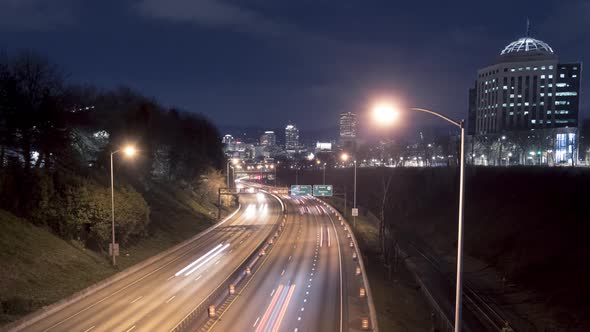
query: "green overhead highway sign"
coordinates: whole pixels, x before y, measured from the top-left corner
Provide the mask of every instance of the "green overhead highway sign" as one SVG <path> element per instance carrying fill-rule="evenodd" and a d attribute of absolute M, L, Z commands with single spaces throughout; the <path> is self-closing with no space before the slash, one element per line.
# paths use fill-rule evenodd
<path fill-rule="evenodd" d="M 291 188 L 291 195 L 296 196 L 300 196 L 311 195 L 312 191 L 312 189 L 311 185 L 292 185 Z"/>
<path fill-rule="evenodd" d="M 315 196 L 324 197 L 333 196 L 333 186 L 331 185 L 314 185 L 313 188 L 313 195 Z"/>

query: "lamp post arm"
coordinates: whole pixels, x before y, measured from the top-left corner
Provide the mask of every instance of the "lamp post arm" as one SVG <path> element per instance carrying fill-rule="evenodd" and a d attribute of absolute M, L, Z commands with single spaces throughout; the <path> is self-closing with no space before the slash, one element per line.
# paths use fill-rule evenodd
<path fill-rule="evenodd" d="M 463 126 L 463 121 L 456 121 L 445 116 L 441 114 L 427 109 L 419 108 L 410 108 L 410 110 L 415 111 L 423 112 L 432 114 L 439 117 L 456 126 L 460 128 Z"/>

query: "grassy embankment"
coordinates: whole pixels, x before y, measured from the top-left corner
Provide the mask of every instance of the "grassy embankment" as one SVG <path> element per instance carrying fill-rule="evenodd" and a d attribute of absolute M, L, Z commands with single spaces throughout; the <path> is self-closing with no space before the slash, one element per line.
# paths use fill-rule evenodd
<path fill-rule="evenodd" d="M 391 280 L 388 279 L 388 273 L 379 259 L 378 224 L 378 220 L 373 214 L 361 215 L 356 218 L 356 228 L 354 232 L 364 257 L 374 302 L 377 312 L 379 327 L 382 331 L 431 331 L 430 316 L 430 310 L 427 303 L 423 299 L 412 277 L 405 268 L 401 267 Z M 343 209 L 343 200 L 339 198 L 330 198 L 325 200 L 332 205 L 342 213 Z M 347 218 L 352 227 L 352 216 Z"/>
<path fill-rule="evenodd" d="M 109 258 L 102 254 L 86 249 L 78 243 L 65 241 L 44 229 L 33 225 L 26 220 L 21 219 L 6 211 L 0 209 L 0 260 L 2 267 L 0 271 L 0 326 L 47 305 L 53 303 L 162 251 L 202 231 L 214 222 L 212 213 L 215 207 L 210 203 L 198 202 L 186 191 L 162 185 L 154 185 L 144 197 L 150 206 L 151 211 L 148 237 L 140 239 L 121 249 L 118 269 L 111 267 Z"/>

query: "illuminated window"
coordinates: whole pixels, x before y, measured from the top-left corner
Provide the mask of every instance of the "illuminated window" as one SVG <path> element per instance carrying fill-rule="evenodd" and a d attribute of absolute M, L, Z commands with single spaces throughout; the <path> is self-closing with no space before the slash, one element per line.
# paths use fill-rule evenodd
<path fill-rule="evenodd" d="M 553 65 L 551 65 L 550 64 L 549 69 L 553 69 Z"/>
<path fill-rule="evenodd" d="M 565 74 L 560 74 L 560 78 L 565 78 Z"/>
<path fill-rule="evenodd" d="M 535 124 L 536 122 L 536 120 L 534 119 L 530 121 L 532 122 L 531 123 Z"/>
<path fill-rule="evenodd" d="M 513 72 L 515 71 L 515 68 L 511 68 L 510 71 Z"/>
<path fill-rule="evenodd" d="M 556 96 L 577 96 L 577 92 L 558 92 L 557 91 Z"/>
<path fill-rule="evenodd" d="M 541 70 L 545 70 L 546 68 L 547 67 L 543 66 L 542 65 Z"/>
<path fill-rule="evenodd" d="M 577 75 L 575 74 L 571 76 L 573 77 L 571 78 L 577 78 Z"/>
<path fill-rule="evenodd" d="M 553 78 L 553 75 L 548 75 L 548 78 L 551 79 Z"/>
<path fill-rule="evenodd" d="M 541 79 L 545 79 L 546 77 L 546 75 L 541 75 Z"/>

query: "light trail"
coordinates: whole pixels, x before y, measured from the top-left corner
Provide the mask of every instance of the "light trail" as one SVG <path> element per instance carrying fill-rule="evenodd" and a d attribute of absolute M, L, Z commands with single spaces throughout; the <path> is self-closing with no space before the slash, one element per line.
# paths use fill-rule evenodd
<path fill-rule="evenodd" d="M 208 252 L 207 253 L 191 263 L 176 273 L 175 276 L 179 276 L 189 269 L 193 266 L 197 264 L 215 251 L 222 247 L 222 244 L 218 244 L 217 246 Z"/>
<path fill-rule="evenodd" d="M 213 253 L 207 258 L 195 267 L 185 274 L 185 276 L 188 276 L 197 270 L 205 264 L 210 261 L 224 250 L 229 247 L 230 244 L 228 242 L 227 244 L 220 248 L 215 252 Z"/>

